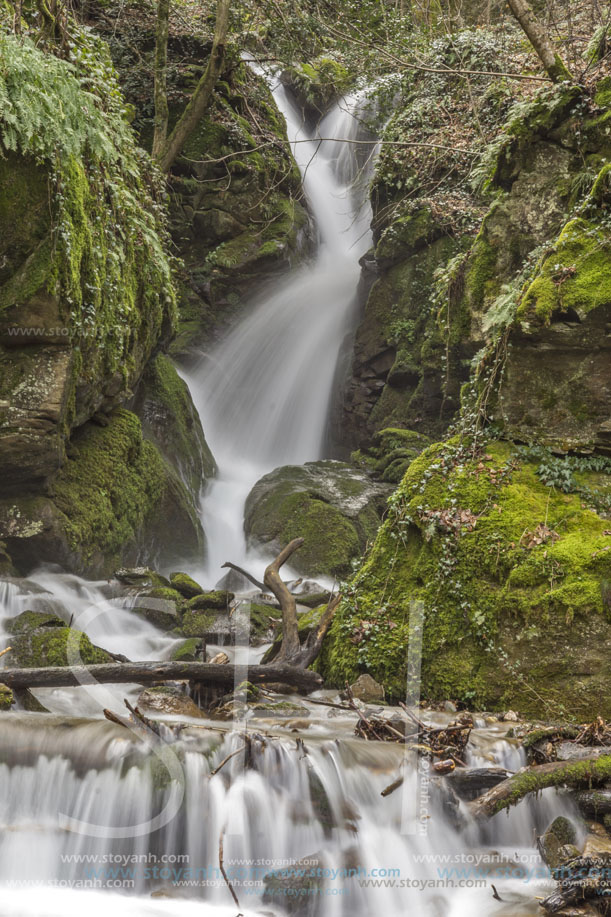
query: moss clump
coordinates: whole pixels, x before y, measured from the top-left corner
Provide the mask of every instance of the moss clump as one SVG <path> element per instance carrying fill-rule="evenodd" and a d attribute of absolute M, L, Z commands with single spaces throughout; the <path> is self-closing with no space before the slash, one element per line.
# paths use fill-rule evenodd
<path fill-rule="evenodd" d="M 359 451 L 352 455 L 352 460 L 357 464 L 361 464 L 368 468 L 373 475 L 388 483 L 399 483 L 411 463 L 430 443 L 429 438 L 414 431 L 391 427 L 383 429 L 373 436 L 371 445 L 365 450 Z"/>
<path fill-rule="evenodd" d="M 180 593 L 185 598 L 190 599 L 203 593 L 204 591 L 200 585 L 191 577 L 187 573 L 175 572 L 170 575 L 170 580 L 172 587 Z"/>
<path fill-rule="evenodd" d="M 323 651 L 322 672 L 337 686 L 367 671 L 395 698 L 406 696 L 407 652 L 411 634 L 423 613 L 422 694 L 432 699 L 456 698 L 491 709 L 512 707 L 528 715 L 548 715 L 551 711 L 572 717 L 610 714 L 610 702 L 602 687 L 611 675 L 611 662 L 601 648 L 611 636 L 610 615 L 602 584 L 611 576 L 608 522 L 583 506 L 579 496 L 564 494 L 545 486 L 537 476 L 535 465 L 521 459 L 509 445 L 494 442 L 483 453 L 455 442 L 434 445 L 413 462 L 392 501 L 389 515 L 337 614 Z M 583 664 L 588 675 L 575 675 Z"/>
<path fill-rule="evenodd" d="M 547 325 L 555 313 L 565 313 L 571 310 L 582 320 L 590 312 L 611 302 L 611 279 L 608 268 L 611 254 L 611 235 L 605 227 L 582 218 L 575 218 L 564 227 L 550 255 L 545 258 L 536 277 L 525 292 L 517 314 L 520 321 L 532 321 L 538 324 Z"/>
<path fill-rule="evenodd" d="M 187 610 L 196 610 L 205 608 L 222 609 L 227 609 L 235 597 L 233 593 L 221 590 L 217 590 L 210 592 L 202 592 L 193 598 L 187 601 L 186 606 Z"/>
<path fill-rule="evenodd" d="M 263 543 L 279 550 L 295 537 L 304 537 L 304 546 L 291 557 L 291 565 L 296 571 L 311 576 L 327 574 L 340 575 L 350 571 L 352 561 L 375 535 L 388 489 L 374 482 L 348 463 L 321 461 L 299 466 L 288 466 L 277 469 L 259 480 L 248 497 L 245 509 L 245 532 L 252 543 Z"/>
<path fill-rule="evenodd" d="M 509 797 L 498 802 L 495 808 L 495 814 L 518 803 L 525 796 L 531 793 L 537 793 L 548 787 L 574 787 L 581 788 L 595 784 L 603 783 L 611 779 L 611 756 L 605 755 L 593 761 L 578 761 L 552 773 L 540 774 L 527 771 L 516 775 L 512 779 L 512 791 Z"/>
<path fill-rule="evenodd" d="M 309 117 L 317 118 L 325 114 L 327 110 L 336 98 L 348 90 L 352 81 L 351 75 L 344 65 L 337 60 L 328 56 L 321 56 L 311 62 L 305 63 L 290 67 L 283 71 L 281 78 L 293 91 L 299 103 Z"/>
<path fill-rule="evenodd" d="M 65 626 L 61 627 L 44 627 L 22 634 L 12 641 L 11 659 L 14 665 L 24 667 L 64 666 L 76 664 L 92 664 L 112 662 L 112 657 L 104 650 L 92 644 L 86 634 Z"/>
<path fill-rule="evenodd" d="M 12 690 L 7 686 L 1 683 L 0 684 L 0 710 L 8 710 L 15 702 Z"/>
<path fill-rule="evenodd" d="M 174 649 L 171 657 L 173 661 L 183 662 L 202 661 L 202 644 L 201 640 L 195 637 L 190 637 L 182 642 L 179 646 Z"/>
<path fill-rule="evenodd" d="M 177 372 L 171 360 L 163 354 L 158 354 L 148 365 L 139 392 L 135 409 L 142 421 L 144 435 L 156 444 L 170 465 L 174 466 L 197 501 L 206 482 L 216 474 L 216 464 L 207 444 L 198 414 L 194 407 L 188 388 Z"/>
<path fill-rule="evenodd" d="M 193 610 L 187 609 L 184 613 L 182 621 L 182 632 L 187 637 L 206 637 L 213 631 L 213 627 L 217 618 L 219 613 L 217 609 L 199 610 Z"/>

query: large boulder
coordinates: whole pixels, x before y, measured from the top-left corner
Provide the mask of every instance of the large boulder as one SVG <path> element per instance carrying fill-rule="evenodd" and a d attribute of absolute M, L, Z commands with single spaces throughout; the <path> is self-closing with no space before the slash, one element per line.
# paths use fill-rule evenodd
<path fill-rule="evenodd" d="M 351 561 L 363 551 L 370 540 L 374 538 L 381 519 L 389 489 L 385 485 L 374 482 L 366 474 L 347 463 L 331 461 L 318 461 L 299 466 L 284 466 L 261 478 L 250 493 L 245 505 L 245 530 L 249 545 L 265 547 L 267 552 L 277 553 L 295 537 L 304 537 L 304 546 L 291 557 L 291 568 L 308 576 L 322 575 L 343 576 L 351 570 Z"/>
<path fill-rule="evenodd" d="M 391 508 L 371 550 L 337 612 L 322 653 L 321 670 L 329 682 L 341 687 L 366 671 L 386 688 L 387 698 L 404 698 L 407 684 L 407 658 L 410 639 L 422 640 L 421 695 L 434 700 L 456 699 L 485 709 L 506 710 L 510 707 L 527 716 L 548 717 L 554 713 L 588 722 L 597 715 L 611 717 L 611 699 L 605 687 L 611 677 L 611 658 L 606 648 L 611 638 L 611 539 L 606 511 L 611 472 L 582 470 L 570 494 L 545 483 L 547 467 L 510 445 L 497 442 L 478 449 L 455 440 L 431 447 L 413 462 L 391 502 Z"/>

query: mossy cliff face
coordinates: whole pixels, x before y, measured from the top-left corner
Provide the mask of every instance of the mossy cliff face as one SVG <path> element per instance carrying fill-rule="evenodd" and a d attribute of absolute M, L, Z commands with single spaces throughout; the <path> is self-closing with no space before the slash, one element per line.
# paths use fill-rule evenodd
<path fill-rule="evenodd" d="M 303 202 L 299 171 L 286 143 L 286 126 L 265 81 L 239 60 L 236 51 L 229 50 L 225 70 L 217 84 L 210 107 L 170 171 L 169 198 L 172 235 L 184 265 L 179 284 L 179 330 L 171 352 L 180 353 L 225 330 L 260 287 L 301 258 L 308 245 L 309 221 Z M 121 6 L 116 25 L 107 15 L 91 23 L 108 39 L 124 93 L 135 110 L 134 126 L 147 149 L 152 141 L 153 56 L 155 44 L 155 13 L 142 8 L 130 13 Z M 170 129 L 184 108 L 203 71 L 211 46 L 172 18 L 168 46 L 168 95 L 170 106 Z"/>
<path fill-rule="evenodd" d="M 331 461 L 318 461 L 299 466 L 287 466 L 277 469 L 259 480 L 251 492 L 245 505 L 245 530 L 249 543 L 254 546 L 265 545 L 268 552 L 279 551 L 294 538 L 303 537 L 305 544 L 291 559 L 291 567 L 304 575 L 346 575 L 351 570 L 351 561 L 360 555 L 374 537 L 380 522 L 388 487 L 373 482 L 367 475 L 346 463 Z"/>
<path fill-rule="evenodd" d="M 126 111 L 104 43 L 77 30 L 70 64 L 38 49 L 27 39 L 0 36 L 2 116 L 0 120 L 0 452 L 3 474 L 0 486 L 0 537 L 18 569 L 28 569 L 42 561 L 57 562 L 79 572 L 100 573 L 129 558 L 157 559 L 165 542 L 170 546 L 168 561 L 182 548 L 194 558 L 203 551 L 203 533 L 194 513 L 203 479 L 215 471 L 190 398 L 169 362 L 159 355 L 149 373 L 150 390 L 141 407 L 149 407 L 146 434 L 152 439 L 151 415 L 162 409 L 173 418 L 175 466 L 164 462 L 167 442 L 144 442 L 138 417 L 117 409 L 131 398 L 153 353 L 169 339 L 176 320 L 176 296 L 158 180 L 125 119 Z"/>
<path fill-rule="evenodd" d="M 406 695 L 409 640 L 422 641 L 422 696 L 431 699 L 453 698 L 481 708 L 500 709 L 511 707 L 529 716 L 564 715 L 577 718 L 611 714 L 611 702 L 607 688 L 611 676 L 609 583 L 611 576 L 611 544 L 608 520 L 596 512 L 593 505 L 607 505 L 611 475 L 585 471 L 579 493 L 565 494 L 542 483 L 536 465 L 507 444 L 496 442 L 478 450 L 455 441 L 434 445 L 414 461 L 391 501 L 391 508 L 368 557 L 347 590 L 322 653 L 321 670 L 331 683 L 340 685 L 366 671 L 383 684 L 390 696 L 400 699 Z M 422 633 L 417 633 L 421 609 L 424 620 Z"/>
<path fill-rule="evenodd" d="M 108 418 L 103 426 L 88 424 L 72 437 L 68 458 L 50 484 L 48 495 L 0 499 L 0 535 L 16 565 L 24 571 L 42 562 L 55 562 L 75 571 L 92 575 L 108 575 L 122 563 L 155 563 L 161 558 L 170 564 L 186 557 L 200 558 L 204 550 L 203 534 L 187 490 L 174 469 L 166 463 L 152 443 L 143 439 L 140 421 L 129 411 L 119 410 Z"/>
<path fill-rule="evenodd" d="M 607 279 L 609 228 L 606 216 L 611 145 L 604 79 L 597 89 L 586 91 L 565 84 L 528 96 L 510 109 L 502 85 L 476 87 L 473 103 L 465 108 L 459 84 L 448 94 L 459 122 L 467 110 L 473 124 L 475 104 L 488 144 L 474 143 L 481 152 L 472 160 L 468 184 L 456 162 L 447 181 L 432 168 L 429 177 L 424 168 L 432 154 L 420 149 L 403 154 L 403 170 L 399 175 L 396 151 L 382 152 L 373 188 L 375 255 L 378 272 L 356 337 L 352 380 L 347 393 L 343 425 L 348 441 L 362 447 L 373 433 L 387 426 L 402 426 L 438 436 L 445 431 L 461 405 L 461 388 L 471 375 L 473 361 L 502 384 L 498 398 L 487 396 L 488 418 L 503 424 L 509 437 L 546 443 L 557 449 L 609 448 L 608 414 L 609 355 L 602 332 L 608 322 L 611 293 Z M 406 127 L 430 130 L 422 111 L 422 91 L 417 88 L 388 124 L 387 136 L 410 140 Z M 485 58 L 486 38 L 469 39 Z M 495 353 L 502 335 L 502 371 Z M 439 190 L 430 190 L 430 181 L 440 180 Z"/>
<path fill-rule="evenodd" d="M 350 88 L 351 76 L 348 70 L 337 60 L 328 56 L 320 56 L 314 60 L 286 68 L 281 74 L 281 80 L 288 87 L 301 111 L 305 122 L 312 126 L 318 123 L 337 99 Z"/>

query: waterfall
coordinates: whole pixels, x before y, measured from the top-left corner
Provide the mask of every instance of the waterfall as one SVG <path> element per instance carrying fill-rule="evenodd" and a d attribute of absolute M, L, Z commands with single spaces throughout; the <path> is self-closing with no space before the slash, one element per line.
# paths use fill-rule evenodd
<path fill-rule="evenodd" d="M 355 93 L 340 100 L 318 126 L 313 137 L 307 133 L 282 84 L 273 89 L 275 99 L 286 120 L 289 139 L 302 174 L 305 193 L 319 237 L 315 258 L 278 281 L 275 290 L 249 305 L 245 317 L 212 354 L 203 354 L 199 363 L 185 376 L 219 467 L 219 475 L 204 498 L 202 511 L 208 544 L 207 570 L 197 573 L 212 585 L 218 580 L 222 563 L 227 560 L 243 564 L 246 553 L 243 531 L 244 502 L 256 480 L 282 464 L 299 464 L 321 458 L 340 351 L 347 332 L 355 325 L 356 292 L 360 276 L 359 259 L 371 245 L 371 213 L 367 196 L 367 182 L 377 146 L 362 123 L 368 100 L 365 93 Z M 251 556 L 248 563 L 253 572 L 261 572 L 262 566 Z"/>

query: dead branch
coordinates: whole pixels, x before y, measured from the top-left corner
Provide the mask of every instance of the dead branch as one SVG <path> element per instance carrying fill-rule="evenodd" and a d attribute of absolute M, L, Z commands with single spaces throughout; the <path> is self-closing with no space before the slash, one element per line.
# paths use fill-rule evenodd
<path fill-rule="evenodd" d="M 224 866 L 223 851 L 223 844 L 225 828 L 223 826 L 219 838 L 219 849 L 218 853 L 219 857 L 219 867 L 222 875 L 235 903 L 236 907 L 240 907 L 237 896 L 229 880 Z M 244 917 L 240 912 L 236 917 Z"/>
<path fill-rule="evenodd" d="M 229 568 L 237 572 L 246 578 L 262 592 L 265 592 L 265 585 L 254 577 L 249 572 L 242 568 L 236 565 L 231 562 L 225 562 L 222 566 L 222 568 Z"/>

